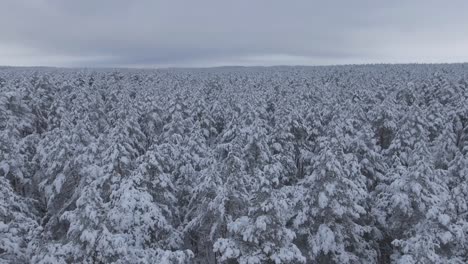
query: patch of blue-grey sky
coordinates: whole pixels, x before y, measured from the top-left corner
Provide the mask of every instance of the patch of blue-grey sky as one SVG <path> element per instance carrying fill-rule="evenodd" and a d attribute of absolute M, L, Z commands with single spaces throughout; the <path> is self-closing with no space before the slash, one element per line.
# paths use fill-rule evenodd
<path fill-rule="evenodd" d="M 243 1 L 221 1 L 211 0 L 189 1 L 151 1 L 147 0 L 133 1 L 116 0 L 112 1 L 7 0 L 0 2 L 0 65 L 84 66 L 97 67 L 200 67 L 230 65 L 314 65 L 368 63 L 445 62 L 459 62 L 468 61 L 468 17 L 464 14 L 468 7 L 468 1 L 457 0 L 448 2 L 436 1 L 330 1 Z"/>

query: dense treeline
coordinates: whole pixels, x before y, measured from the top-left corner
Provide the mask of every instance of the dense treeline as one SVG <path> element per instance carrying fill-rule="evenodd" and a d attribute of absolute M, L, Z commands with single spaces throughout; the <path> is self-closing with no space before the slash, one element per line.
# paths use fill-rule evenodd
<path fill-rule="evenodd" d="M 380 263 L 468 263 L 468 64 L 453 65 L 381 65 L 326 67 L 227 68 L 196 70 L 89 70 L 17 68 L 0 68 L 0 263 Z"/>

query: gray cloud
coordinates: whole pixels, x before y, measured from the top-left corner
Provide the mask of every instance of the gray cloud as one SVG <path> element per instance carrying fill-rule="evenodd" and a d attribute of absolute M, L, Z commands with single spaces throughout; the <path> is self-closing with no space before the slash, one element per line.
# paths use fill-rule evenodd
<path fill-rule="evenodd" d="M 384 62 L 445 62 L 468 61 L 468 22 L 468 18 L 464 13 L 468 8 L 468 1 L 413 1 L 326 1 L 272 1 L 260 0 L 218 1 L 214 0 L 186 1 L 133 1 L 117 0 L 111 1 L 31 0 L 5 0 L 0 3 L 0 64 L 19 65 L 100 66 L 144 67 L 149 66 L 213 66 L 231 64 L 255 65 L 294 64 L 326 64 Z"/>

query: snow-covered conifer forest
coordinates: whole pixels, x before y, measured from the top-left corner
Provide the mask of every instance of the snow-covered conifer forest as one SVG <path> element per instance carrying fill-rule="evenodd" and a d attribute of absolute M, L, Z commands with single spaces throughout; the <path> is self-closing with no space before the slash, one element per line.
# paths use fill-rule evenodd
<path fill-rule="evenodd" d="M 0 68 L 0 263 L 242 263 L 468 263 L 468 64 L 447 65 L 377 65 L 355 66 L 187 69 L 147 70 L 111 70 L 36 68 Z"/>

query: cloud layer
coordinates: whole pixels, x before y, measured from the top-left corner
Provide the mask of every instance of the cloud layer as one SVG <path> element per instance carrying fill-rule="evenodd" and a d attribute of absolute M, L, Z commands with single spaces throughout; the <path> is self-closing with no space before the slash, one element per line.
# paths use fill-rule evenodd
<path fill-rule="evenodd" d="M 370 1 L 286 1 L 246 0 L 230 1 L 202 0 L 196 1 L 104 0 L 100 1 L 42 0 L 5 0 L 0 3 L 0 65 L 80 66 L 101 67 L 199 67 L 229 65 L 306 65 L 364 63 L 443 62 L 457 62 L 468 61 L 468 17 L 465 13 L 468 8 L 468 1 Z"/>

